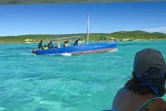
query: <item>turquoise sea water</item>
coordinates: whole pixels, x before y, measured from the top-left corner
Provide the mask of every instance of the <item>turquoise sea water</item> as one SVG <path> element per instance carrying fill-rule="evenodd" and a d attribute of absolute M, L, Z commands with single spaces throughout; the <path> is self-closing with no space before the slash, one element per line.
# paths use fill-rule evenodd
<path fill-rule="evenodd" d="M 37 43 L 29 44 L 0 44 L 0 111 L 100 111 L 106 109 L 110 109 L 112 104 L 113 99 L 115 95 L 119 88 L 123 87 L 125 83 L 131 76 L 133 61 L 135 53 L 136 52 L 144 48 L 154 48 L 160 50 L 166 59 L 166 41 L 129 41 L 127 42 L 119 42 L 117 51 L 112 52 L 77 55 L 66 56 L 64 55 L 38 56 L 31 53 L 33 48 L 37 47 Z M 166 96 L 162 97 L 166 100 Z"/>

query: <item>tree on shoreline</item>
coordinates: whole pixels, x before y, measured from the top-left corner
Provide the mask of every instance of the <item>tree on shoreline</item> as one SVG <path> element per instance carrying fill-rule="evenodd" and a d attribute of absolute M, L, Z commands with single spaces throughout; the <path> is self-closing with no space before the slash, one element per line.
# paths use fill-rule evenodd
<path fill-rule="evenodd" d="M 138 31 L 122 31 L 110 33 L 90 33 L 89 36 L 89 41 L 108 41 L 114 39 L 118 39 L 119 41 L 128 40 L 166 40 L 166 34 L 157 32 L 150 33 L 148 32 L 142 31 L 136 30 Z M 30 34 L 28 35 L 11 36 L 8 36 L 0 37 L 0 43 L 25 43 L 27 39 L 28 39 L 32 40 L 29 42 L 40 42 L 38 41 L 42 40 L 47 42 L 50 41 L 50 36 L 51 38 L 51 39 L 55 39 L 65 37 L 80 36 L 82 40 L 86 40 L 86 38 L 87 34 L 83 34 L 85 36 L 83 37 L 82 38 L 82 34 L 59 34 L 54 35 L 38 34 Z"/>

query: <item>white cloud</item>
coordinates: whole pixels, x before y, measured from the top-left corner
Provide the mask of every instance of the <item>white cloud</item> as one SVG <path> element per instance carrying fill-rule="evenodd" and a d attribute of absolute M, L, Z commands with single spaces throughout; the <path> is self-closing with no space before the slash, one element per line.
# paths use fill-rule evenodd
<path fill-rule="evenodd" d="M 164 27 L 158 27 L 152 28 L 144 29 L 144 31 L 151 32 L 159 32 L 166 33 L 166 26 Z"/>

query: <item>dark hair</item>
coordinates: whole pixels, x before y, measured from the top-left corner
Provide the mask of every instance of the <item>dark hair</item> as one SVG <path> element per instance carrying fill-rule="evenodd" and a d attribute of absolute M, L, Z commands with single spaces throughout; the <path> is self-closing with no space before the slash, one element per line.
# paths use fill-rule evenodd
<path fill-rule="evenodd" d="M 66 41 L 63 43 L 68 43 L 70 41 Z"/>
<path fill-rule="evenodd" d="M 145 95 L 150 93 L 155 94 L 151 89 L 149 86 L 138 86 L 142 83 L 141 82 L 135 75 L 133 71 L 132 77 L 133 76 L 131 79 L 127 81 L 124 87 L 126 88 L 124 89 L 127 89 L 133 92 L 141 95 Z M 161 97 L 162 96 L 166 93 L 165 86 L 166 72 L 164 77 L 165 78 L 161 80 L 158 85 L 159 89 L 159 93 Z"/>

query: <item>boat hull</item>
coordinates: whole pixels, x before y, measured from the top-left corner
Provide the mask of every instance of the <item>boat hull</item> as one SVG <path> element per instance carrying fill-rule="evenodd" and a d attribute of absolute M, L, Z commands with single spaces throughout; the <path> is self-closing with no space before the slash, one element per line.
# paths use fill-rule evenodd
<path fill-rule="evenodd" d="M 92 53 L 103 52 L 107 52 L 113 50 L 115 50 L 117 47 L 117 42 L 104 42 L 102 43 L 97 43 L 89 44 L 74 46 L 65 47 L 57 48 L 53 48 L 45 50 L 36 49 L 35 48 L 32 52 L 38 55 L 54 54 L 61 54 L 65 53 L 76 54 L 83 54 Z"/>

